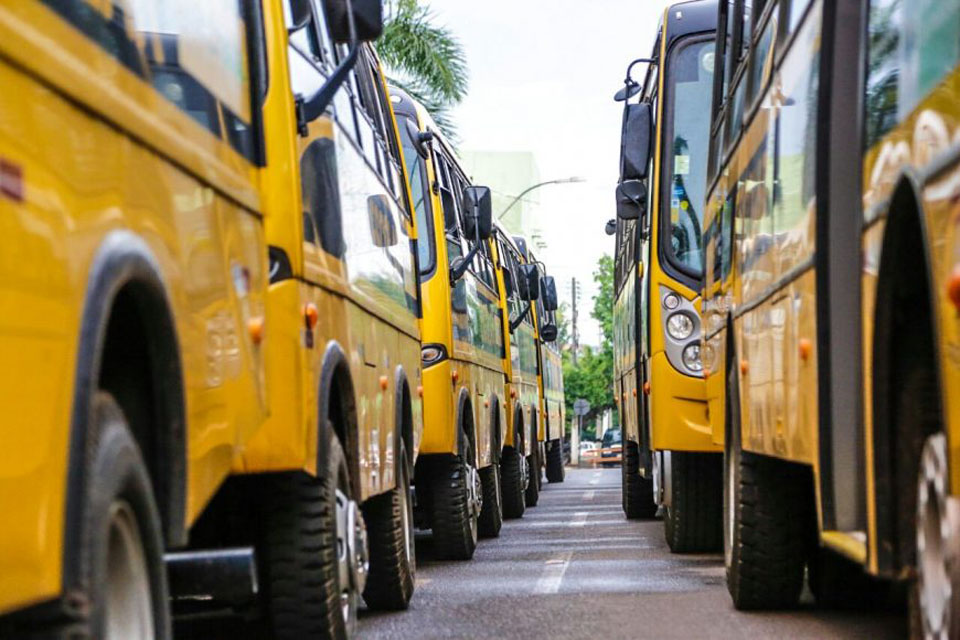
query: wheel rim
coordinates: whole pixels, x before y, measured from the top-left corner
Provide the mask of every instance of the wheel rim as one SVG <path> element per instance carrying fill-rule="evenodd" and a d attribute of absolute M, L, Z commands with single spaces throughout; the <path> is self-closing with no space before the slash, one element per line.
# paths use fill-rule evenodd
<path fill-rule="evenodd" d="M 928 438 L 923 449 L 918 477 L 917 526 L 916 546 L 918 575 L 918 587 L 925 637 L 947 638 L 950 630 L 951 601 L 953 596 L 949 570 L 947 566 L 951 531 L 947 510 L 947 490 L 946 439 L 942 433 Z"/>
<path fill-rule="evenodd" d="M 478 536 L 478 525 L 479 515 L 482 508 L 482 481 L 476 468 L 467 461 L 466 466 L 467 471 L 468 503 L 469 525 L 470 527 L 471 539 L 476 540 Z"/>
<path fill-rule="evenodd" d="M 364 589 L 369 566 L 368 547 L 365 523 L 356 502 L 350 499 L 340 486 L 336 491 L 338 577 L 341 611 L 346 628 L 350 631 L 356 618 L 360 595 Z"/>
<path fill-rule="evenodd" d="M 409 567 L 413 567 L 415 561 L 415 557 L 413 523 L 413 514 L 412 503 L 410 499 L 410 491 L 409 474 L 405 460 L 401 461 L 401 470 L 402 478 L 400 495 L 401 501 L 401 507 L 404 541 L 404 547 L 405 559 Z"/>
<path fill-rule="evenodd" d="M 116 502 L 111 507 L 109 517 L 105 611 L 106 639 L 111 640 L 145 640 L 155 638 L 153 607 L 148 566 L 137 521 L 132 508 L 125 502 Z"/>
<path fill-rule="evenodd" d="M 735 471 L 732 451 L 725 455 L 725 475 L 726 485 L 724 494 L 725 502 L 724 543 L 724 559 L 726 568 L 731 568 L 733 561 L 733 550 L 735 530 Z"/>

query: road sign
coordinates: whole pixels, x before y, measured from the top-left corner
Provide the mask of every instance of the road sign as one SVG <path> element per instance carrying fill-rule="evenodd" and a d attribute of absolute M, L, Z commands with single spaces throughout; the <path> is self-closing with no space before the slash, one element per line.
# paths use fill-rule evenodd
<path fill-rule="evenodd" d="M 574 403 L 574 411 L 577 416 L 585 416 L 590 410 L 590 403 L 586 399 L 580 398 L 582 399 L 577 399 Z"/>

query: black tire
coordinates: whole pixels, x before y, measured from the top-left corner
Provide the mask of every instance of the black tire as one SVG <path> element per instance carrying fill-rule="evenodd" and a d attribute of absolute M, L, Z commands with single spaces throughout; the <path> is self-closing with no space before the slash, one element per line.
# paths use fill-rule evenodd
<path fill-rule="evenodd" d="M 436 552 L 439 559 L 448 560 L 471 560 L 477 545 L 478 535 L 478 516 L 471 513 L 468 484 L 471 472 L 466 460 L 470 457 L 469 451 L 466 456 L 458 455 L 447 456 L 437 459 L 433 468 L 432 529 Z"/>
<path fill-rule="evenodd" d="M 401 444 L 398 466 L 398 486 L 386 493 L 372 498 L 365 503 L 363 511 L 368 533 L 370 566 L 363 597 L 368 606 L 375 610 L 403 610 L 407 608 L 414 591 L 416 567 L 413 509 L 410 493 L 410 464 L 404 444 Z"/>
<path fill-rule="evenodd" d="M 527 458 L 529 479 L 525 493 L 525 503 L 527 507 L 535 507 L 538 503 L 541 479 L 541 469 L 539 444 L 536 438 L 536 432 L 535 429 L 531 435 L 531 454 Z"/>
<path fill-rule="evenodd" d="M 506 447 L 503 452 L 501 459 L 501 481 L 503 505 L 503 515 L 505 519 L 514 519 L 522 517 L 526 508 L 525 497 L 525 472 L 526 460 L 514 447 Z"/>
<path fill-rule="evenodd" d="M 87 485 L 80 505 L 82 521 L 78 559 L 81 596 L 90 604 L 86 625 L 90 638 L 105 638 L 110 615 L 109 603 L 119 597 L 121 605 L 139 597 L 141 605 L 149 606 L 149 620 L 135 619 L 136 630 L 121 629 L 121 635 L 132 638 L 143 637 L 172 638 L 166 571 L 163 562 L 162 527 L 149 476 L 138 446 L 134 440 L 122 410 L 110 394 L 100 391 L 93 398 L 87 455 L 84 460 L 84 475 Z M 117 545 L 117 534 L 122 530 L 128 534 L 123 541 L 133 545 L 128 549 L 139 549 L 129 566 L 146 574 L 132 577 L 140 580 L 139 589 L 126 586 L 117 578 L 117 555 L 130 559 Z"/>
<path fill-rule="evenodd" d="M 658 509 L 655 499 L 652 479 L 641 477 L 639 473 L 640 452 L 638 443 L 624 439 L 622 471 L 622 479 L 623 509 L 628 519 L 651 519 L 655 517 Z"/>
<path fill-rule="evenodd" d="M 561 483 L 564 481 L 565 471 L 563 455 L 562 439 L 558 439 L 549 440 L 547 444 L 546 467 L 546 474 L 547 480 L 551 483 Z"/>
<path fill-rule="evenodd" d="M 664 518 L 666 538 L 672 553 L 705 552 L 719 550 L 722 544 L 722 458 L 718 454 L 682 452 L 671 452 L 671 504 L 666 507 Z"/>
<path fill-rule="evenodd" d="M 483 490 L 482 507 L 479 518 L 479 536 L 487 538 L 494 538 L 499 536 L 503 519 L 503 512 L 500 464 L 493 463 L 479 471 Z"/>
<path fill-rule="evenodd" d="M 741 610 L 787 608 L 796 606 L 802 589 L 810 528 L 811 482 L 809 471 L 801 466 L 742 451 L 740 440 L 739 399 L 735 366 L 728 368 L 728 386 L 724 470 L 724 554 L 728 590 L 736 608 Z"/>
<path fill-rule="evenodd" d="M 354 589 L 350 596 L 351 605 L 346 616 L 341 607 L 341 579 L 338 559 L 337 490 L 349 498 L 351 494 L 346 459 L 339 440 L 330 427 L 322 447 L 321 467 L 317 478 L 301 472 L 278 474 L 265 479 L 257 549 L 257 560 L 268 624 L 275 639 L 316 638 L 347 639 L 355 629 L 360 590 Z"/>

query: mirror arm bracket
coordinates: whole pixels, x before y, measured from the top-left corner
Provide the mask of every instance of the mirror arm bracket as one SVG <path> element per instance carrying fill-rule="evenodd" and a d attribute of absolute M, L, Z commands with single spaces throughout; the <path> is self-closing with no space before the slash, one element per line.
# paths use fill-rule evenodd
<path fill-rule="evenodd" d="M 450 279 L 451 283 L 457 282 L 464 274 L 478 252 L 480 245 L 478 241 L 471 250 L 450 268 Z"/>
<path fill-rule="evenodd" d="M 349 73 L 355 65 L 359 54 L 360 44 L 357 37 L 355 20 L 350 0 L 346 0 L 346 6 L 350 35 L 350 40 L 348 54 L 333 71 L 328 79 L 317 91 L 307 98 L 296 96 L 296 108 L 298 132 L 301 136 L 305 137 L 307 133 L 306 126 L 325 112 L 332 101 L 336 93 L 346 80 Z"/>
<path fill-rule="evenodd" d="M 523 312 L 515 319 L 509 320 L 509 330 L 512 334 L 520 325 L 530 312 L 532 306 L 532 302 L 527 302 L 526 306 Z"/>

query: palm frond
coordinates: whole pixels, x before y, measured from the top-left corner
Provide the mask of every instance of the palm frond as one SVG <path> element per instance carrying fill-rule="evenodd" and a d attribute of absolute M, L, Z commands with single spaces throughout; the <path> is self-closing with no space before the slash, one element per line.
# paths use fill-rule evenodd
<path fill-rule="evenodd" d="M 416 80 L 449 105 L 458 103 L 465 97 L 468 86 L 468 75 L 466 59 L 461 44 L 448 28 L 433 25 L 434 16 L 429 8 L 418 4 L 417 0 L 396 0 L 387 6 L 388 20 L 377 44 L 377 48 L 382 60 L 393 75 L 401 74 Z"/>

